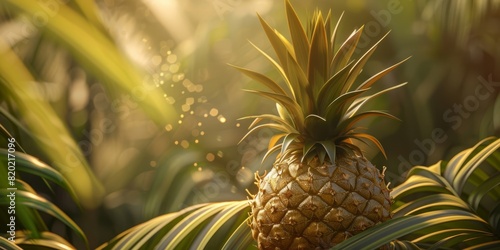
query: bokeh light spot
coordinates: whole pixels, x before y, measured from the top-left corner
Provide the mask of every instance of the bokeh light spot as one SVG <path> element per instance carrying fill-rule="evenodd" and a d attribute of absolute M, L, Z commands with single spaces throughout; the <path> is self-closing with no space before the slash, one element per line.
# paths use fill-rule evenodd
<path fill-rule="evenodd" d="M 224 116 L 220 115 L 219 114 L 218 119 L 221 123 L 225 123 L 226 122 L 226 118 Z"/>
<path fill-rule="evenodd" d="M 177 73 L 180 67 L 180 65 L 178 64 L 172 64 L 171 66 L 170 64 L 169 71 L 172 73 Z"/>
<path fill-rule="evenodd" d="M 195 88 L 195 92 L 198 92 L 199 93 L 203 91 L 203 86 L 201 85 L 196 85 Z"/>
<path fill-rule="evenodd" d="M 177 60 L 177 56 L 175 54 L 171 54 L 167 56 L 167 61 L 172 64 L 176 62 Z"/>
<path fill-rule="evenodd" d="M 170 124 L 167 124 L 165 127 L 166 131 L 171 131 L 173 128 L 174 127 Z"/>
<path fill-rule="evenodd" d="M 162 61 L 162 57 L 158 55 L 156 55 L 152 57 L 151 60 L 152 64 L 156 66 L 160 65 Z"/>
<path fill-rule="evenodd" d="M 161 67 L 161 71 L 168 71 L 169 69 L 169 65 L 167 64 L 162 64 Z"/>
<path fill-rule="evenodd" d="M 181 144 L 181 148 L 182 147 L 186 149 L 188 148 L 190 144 L 189 143 L 188 141 L 184 140 L 182 140 Z"/>
<path fill-rule="evenodd" d="M 175 103 L 175 99 L 172 97 L 170 96 L 166 98 L 167 102 L 167 103 L 171 105 Z"/>
<path fill-rule="evenodd" d="M 212 108 L 209 113 L 210 113 L 210 115 L 215 117 L 218 113 L 218 110 L 214 108 Z"/>
<path fill-rule="evenodd" d="M 211 153 L 209 153 L 206 155 L 206 159 L 210 162 L 214 161 L 215 159 L 215 155 Z"/>

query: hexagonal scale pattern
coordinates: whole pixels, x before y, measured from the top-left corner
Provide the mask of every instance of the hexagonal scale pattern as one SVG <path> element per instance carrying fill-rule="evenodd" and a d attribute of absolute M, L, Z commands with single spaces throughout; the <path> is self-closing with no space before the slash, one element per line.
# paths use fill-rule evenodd
<path fill-rule="evenodd" d="M 311 160 L 309 164 L 301 164 L 296 158 L 285 159 L 281 162 L 275 163 L 273 168 L 264 178 L 257 180 L 259 191 L 251 202 L 252 206 L 252 213 L 250 225 L 253 237 L 258 241 L 259 249 L 328 249 L 349 237 L 358 233 L 376 224 L 391 218 L 390 207 L 391 199 L 382 174 L 368 161 L 364 157 L 353 156 L 338 159 L 335 165 L 327 161 L 322 164 L 316 159 Z"/>

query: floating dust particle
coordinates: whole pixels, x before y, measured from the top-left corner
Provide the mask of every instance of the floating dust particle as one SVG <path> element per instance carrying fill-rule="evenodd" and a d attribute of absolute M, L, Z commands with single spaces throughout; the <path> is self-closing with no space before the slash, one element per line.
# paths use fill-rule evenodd
<path fill-rule="evenodd" d="M 192 109 L 190 112 L 190 115 L 193 115 L 194 113 L 194 111 Z"/>
<path fill-rule="evenodd" d="M 236 123 L 236 127 L 240 127 L 241 126 L 240 123 Z"/>
<path fill-rule="evenodd" d="M 221 123 L 225 123 L 226 122 L 226 118 L 224 116 L 220 115 L 219 114 L 218 119 Z"/>
<path fill-rule="evenodd" d="M 172 53 L 169 49 L 167 52 L 167 55 L 170 55 Z"/>
<path fill-rule="evenodd" d="M 183 112 L 188 112 L 190 109 L 190 105 L 188 104 L 183 104 L 181 107 L 181 108 Z"/>
<path fill-rule="evenodd" d="M 194 144 L 198 144 L 199 142 L 199 140 L 197 138 L 194 142 L 196 143 Z"/>
<path fill-rule="evenodd" d="M 177 56 L 174 54 L 169 54 L 167 57 L 167 62 L 171 63 L 172 64 L 176 62 L 177 60 Z"/>
<path fill-rule="evenodd" d="M 198 98 L 198 102 L 201 103 L 206 103 L 208 100 L 206 96 L 202 96 Z"/>
<path fill-rule="evenodd" d="M 186 98 L 186 104 L 191 105 L 195 104 L 194 103 L 194 98 L 192 97 L 188 97 L 190 98 Z"/>
<path fill-rule="evenodd" d="M 167 99 L 166 97 L 167 103 L 171 105 L 175 103 L 175 99 L 174 98 L 170 96 L 171 97 L 167 97 Z"/>
<path fill-rule="evenodd" d="M 176 63 L 177 64 L 174 64 L 170 65 L 169 70 L 171 73 L 177 73 L 180 67 L 180 65 Z"/>
<path fill-rule="evenodd" d="M 177 145 L 180 143 L 177 141 L 175 141 L 174 144 Z"/>
<path fill-rule="evenodd" d="M 159 55 L 154 55 L 151 59 L 152 64 L 156 66 L 160 65 L 162 61 L 162 57 Z"/>
<path fill-rule="evenodd" d="M 218 110 L 216 108 L 212 108 L 209 113 L 210 115 L 214 117 L 218 114 Z"/>
<path fill-rule="evenodd" d="M 188 148 L 190 144 L 189 143 L 187 140 L 182 140 L 181 143 L 181 147 L 185 148 L 186 150 Z"/>
<path fill-rule="evenodd" d="M 190 92 L 195 92 L 196 88 L 195 85 L 189 85 L 191 86 L 187 87 L 187 90 Z"/>
<path fill-rule="evenodd" d="M 203 86 L 201 85 L 196 85 L 195 88 L 195 92 L 199 93 L 203 91 Z"/>
<path fill-rule="evenodd" d="M 182 120 L 180 120 L 179 119 L 178 124 L 182 124 Z"/>
<path fill-rule="evenodd" d="M 150 166 L 154 168 L 155 167 L 157 166 L 157 162 L 155 161 L 150 161 Z"/>
<path fill-rule="evenodd" d="M 145 37 L 144 39 L 143 37 L 142 42 L 146 43 L 148 41 Z"/>
<path fill-rule="evenodd" d="M 195 167 L 199 165 L 197 164 L 199 163 L 195 162 L 193 164 Z"/>
<path fill-rule="evenodd" d="M 160 75 L 162 78 L 164 76 L 164 72 L 161 72 Z"/>
<path fill-rule="evenodd" d="M 202 122 L 198 122 L 197 126 L 198 125 L 200 128 L 202 126 Z"/>
<path fill-rule="evenodd" d="M 230 190 L 231 192 L 231 193 L 235 194 L 237 191 L 238 190 L 236 186 L 233 185 Z"/>
<path fill-rule="evenodd" d="M 207 118 L 208 116 L 209 115 L 205 113 L 203 116 L 203 117 Z"/>
<path fill-rule="evenodd" d="M 193 83 L 188 79 L 184 79 L 182 83 L 185 88 L 190 87 L 188 86 L 193 85 Z"/>
<path fill-rule="evenodd" d="M 167 94 L 162 95 L 166 98 L 167 96 Z"/>
<path fill-rule="evenodd" d="M 165 130 L 167 131 L 171 131 L 173 128 L 174 127 L 170 124 L 168 124 L 165 126 Z"/>
<path fill-rule="evenodd" d="M 172 79 L 174 82 L 178 82 L 183 79 L 183 75 L 182 78 L 180 74 L 176 74 L 172 76 Z"/>
<path fill-rule="evenodd" d="M 211 153 L 209 153 L 206 155 L 206 159 L 210 162 L 214 161 L 215 159 L 215 155 Z"/>
<path fill-rule="evenodd" d="M 184 118 L 184 114 L 180 114 L 180 118 Z"/>
<path fill-rule="evenodd" d="M 222 140 L 222 136 L 218 135 L 216 138 L 216 141 L 221 142 Z"/>
<path fill-rule="evenodd" d="M 223 158 L 224 153 L 223 152 L 219 150 L 217 153 L 217 155 L 219 158 Z"/>
<path fill-rule="evenodd" d="M 196 90 L 196 86 L 198 85 L 193 84 L 189 79 L 185 79 L 184 81 L 183 79 L 183 86 L 190 92 L 195 92 Z"/>
<path fill-rule="evenodd" d="M 174 87 L 174 84 L 169 85 L 172 87 Z"/>
<path fill-rule="evenodd" d="M 166 56 L 167 55 L 168 47 L 166 46 L 161 46 L 160 50 L 160 54 L 163 56 Z"/>
<path fill-rule="evenodd" d="M 200 133 L 201 136 L 205 135 L 205 133 L 206 132 L 202 131 Z"/>
<path fill-rule="evenodd" d="M 202 171 L 202 167 L 198 167 L 198 171 L 202 172 L 200 171 Z"/>

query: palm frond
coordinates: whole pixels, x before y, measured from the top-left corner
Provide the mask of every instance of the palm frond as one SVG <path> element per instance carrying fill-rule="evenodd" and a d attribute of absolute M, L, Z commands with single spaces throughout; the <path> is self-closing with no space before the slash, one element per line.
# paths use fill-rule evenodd
<path fill-rule="evenodd" d="M 247 221 L 249 209 L 248 201 L 233 201 L 229 202 L 224 202 L 196 205 L 177 212 L 160 216 L 146 222 L 128 230 L 109 242 L 99 247 L 100 250 L 115 249 L 223 249 L 224 246 L 233 246 L 239 244 L 235 239 L 246 238 L 249 231 L 243 229 L 248 225 L 241 225 Z"/>
<path fill-rule="evenodd" d="M 460 248 L 491 249 L 500 247 L 499 223 L 500 213 L 500 185 L 498 181 L 500 170 L 500 139 L 492 137 L 483 140 L 473 147 L 459 153 L 448 162 L 442 161 L 428 167 L 417 166 L 410 170 L 406 181 L 394 189 L 391 194 L 394 198 L 394 218 L 367 230 L 339 244 L 335 249 L 359 249 L 379 247 L 397 239 L 410 242 L 412 246 L 418 246 L 425 249 L 449 248 L 454 249 Z M 393 246 L 402 244 L 399 242 L 392 242 Z M 413 249 L 404 247 L 400 249 Z"/>
<path fill-rule="evenodd" d="M 197 169 L 192 167 L 193 163 L 193 159 L 198 159 L 202 158 L 202 152 L 195 150 L 186 151 L 186 150 L 176 149 L 178 150 L 173 150 L 163 158 L 158 161 L 158 165 L 154 177 L 151 182 L 150 193 L 149 191 L 146 197 L 144 207 L 144 213 L 146 218 L 151 218 L 167 212 L 174 212 L 180 204 L 185 204 L 192 191 L 196 184 L 195 182 L 191 181 L 191 176 Z"/>
<path fill-rule="evenodd" d="M 74 141 L 61 120 L 50 106 L 48 102 L 44 101 L 35 90 L 34 80 L 31 74 L 14 52 L 8 47 L 2 46 L 0 53 L 0 80 L 5 91 L 9 97 L 13 100 L 17 107 L 18 111 L 23 118 L 26 125 L 34 139 L 42 148 L 46 149 L 45 152 L 52 161 L 56 163 L 54 166 L 72 183 L 75 191 L 84 204 L 95 202 L 102 194 L 101 186 L 91 171 L 82 153 Z M 47 120 L 51 122 L 43 122 Z"/>
<path fill-rule="evenodd" d="M 49 232 L 43 232 L 39 238 L 32 238 L 28 235 L 21 231 L 16 234 L 16 244 L 24 249 L 39 249 L 43 248 L 43 249 L 66 250 L 72 250 L 76 248 L 61 237 L 53 233 Z"/>
<path fill-rule="evenodd" d="M 15 153 L 16 173 L 15 186 L 9 186 L 4 182 L 2 185 L 0 204 L 8 206 L 10 202 L 8 195 L 15 192 L 16 206 L 16 215 L 19 220 L 19 224 L 16 229 L 25 229 L 26 233 L 20 234 L 21 230 L 16 232 L 16 238 L 20 240 L 22 235 L 26 235 L 26 239 L 31 239 L 29 244 L 35 244 L 50 245 L 50 239 L 56 237 L 55 235 L 47 238 L 43 238 L 48 234 L 48 229 L 44 221 L 40 215 L 40 213 L 48 214 L 63 223 L 77 235 L 86 243 L 87 239 L 83 231 L 70 217 L 54 204 L 40 195 L 26 182 L 22 180 L 22 174 L 25 173 L 40 177 L 48 184 L 53 183 L 63 188 L 77 201 L 77 198 L 70 183 L 63 175 L 51 167 L 32 156 L 22 153 Z M 0 164 L 7 166 L 9 152 L 5 149 L 0 149 Z M 4 167 L 0 171 L 0 178 L 7 180 L 9 175 Z M 15 190 L 10 190 L 6 187 L 12 188 L 15 187 Z M 64 242 L 65 245 L 72 246 L 68 243 Z M 53 244 L 58 244 L 62 241 L 57 242 Z M 58 249 L 67 249 L 62 247 Z"/>
<path fill-rule="evenodd" d="M 21 248 L 11 241 L 1 236 L 0 237 L 0 247 L 1 249 L 10 250 L 22 250 L 22 248 Z"/>

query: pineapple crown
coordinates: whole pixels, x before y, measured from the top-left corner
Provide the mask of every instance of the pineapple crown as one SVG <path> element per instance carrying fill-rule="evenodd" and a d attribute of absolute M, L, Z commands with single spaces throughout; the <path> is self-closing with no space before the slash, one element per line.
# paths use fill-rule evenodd
<path fill-rule="evenodd" d="M 290 2 L 285 0 L 287 20 L 291 38 L 291 42 L 279 32 L 275 30 L 258 14 L 260 22 L 277 56 L 277 61 L 253 44 L 260 53 L 265 56 L 282 76 L 282 85 L 262 74 L 251 70 L 235 66 L 234 67 L 252 79 L 266 86 L 271 91 L 245 90 L 269 99 L 275 102 L 279 115 L 267 114 L 245 117 L 241 119 L 254 119 L 247 134 L 241 140 L 260 128 L 271 128 L 281 132 L 270 139 L 268 153 L 263 157 L 263 161 L 273 152 L 280 151 L 279 157 L 286 157 L 291 154 L 300 155 L 303 162 L 317 155 L 322 163 L 327 155 L 333 164 L 338 153 L 357 153 L 362 155 L 361 151 L 354 141 L 366 142 L 371 141 L 386 155 L 381 143 L 373 136 L 359 131 L 358 122 L 369 117 L 380 116 L 396 119 L 393 115 L 377 110 L 359 111 L 372 98 L 405 85 L 406 82 L 369 95 L 366 93 L 374 83 L 408 59 L 402 61 L 379 72 L 357 86 L 353 86 L 363 67 L 386 35 L 377 42 L 357 60 L 351 59 L 363 31 L 363 27 L 356 30 L 347 38 L 339 48 L 334 48 L 338 28 L 342 14 L 333 30 L 330 24 L 331 10 L 324 19 L 322 12 L 315 10 L 306 32 Z M 264 119 L 271 122 L 261 124 Z"/>

